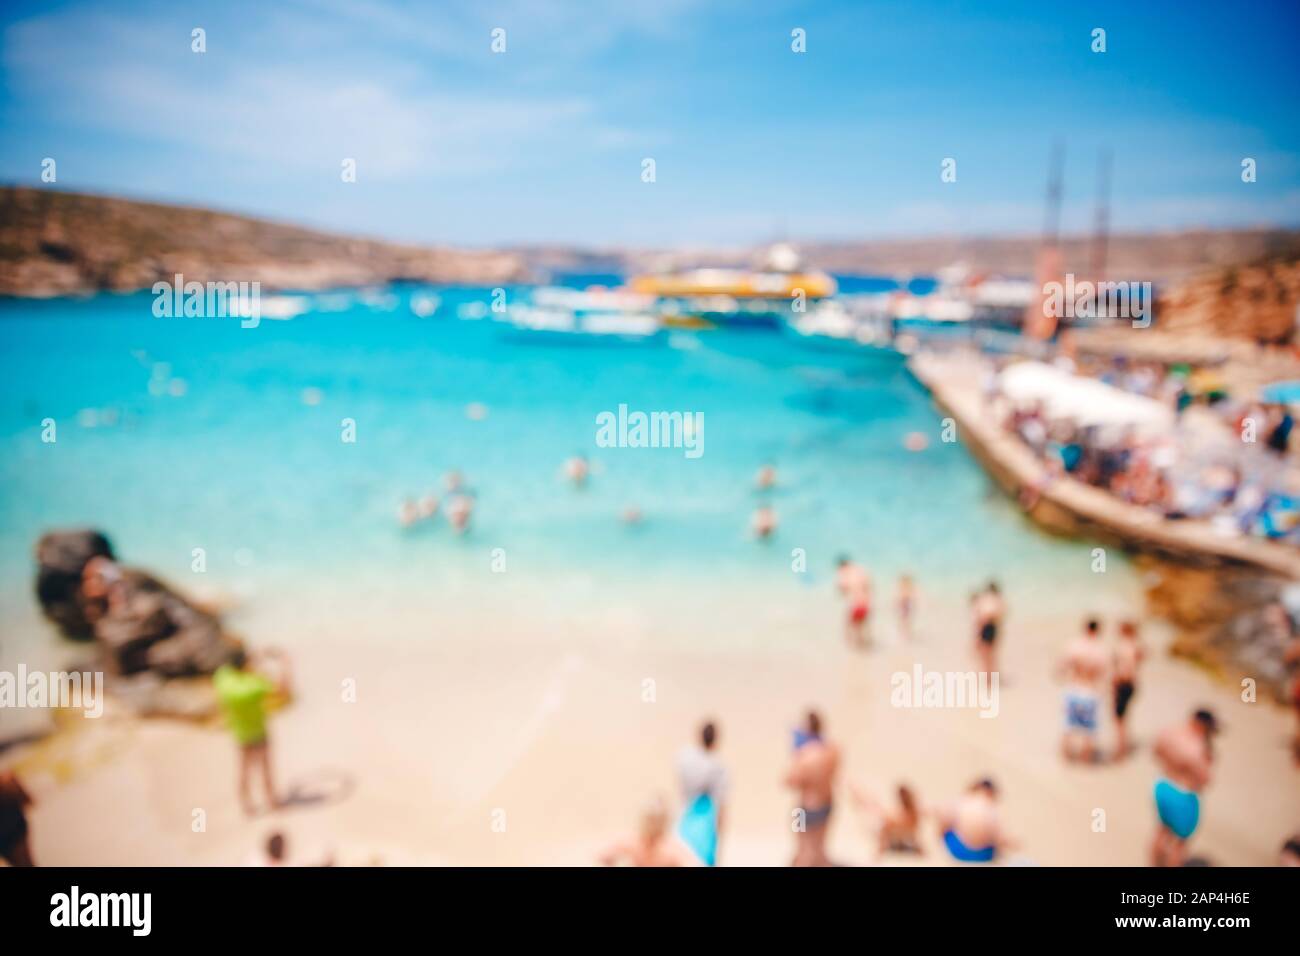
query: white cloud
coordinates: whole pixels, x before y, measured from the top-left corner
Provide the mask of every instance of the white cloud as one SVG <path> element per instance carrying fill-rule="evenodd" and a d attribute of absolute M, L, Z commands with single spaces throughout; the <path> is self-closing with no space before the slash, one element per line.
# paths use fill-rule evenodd
<path fill-rule="evenodd" d="M 189 50 L 189 29 L 180 20 L 73 8 L 17 23 L 6 32 L 2 61 L 9 82 L 31 109 L 68 126 L 136 136 L 148 142 L 196 148 L 271 163 L 291 171 L 338 169 L 342 157 L 357 158 L 361 176 L 389 179 L 478 173 L 526 165 L 547 144 L 576 139 L 606 148 L 635 140 L 636 132 L 600 121 L 594 103 L 584 95 L 460 92 L 439 81 L 438 71 L 378 54 L 356 61 L 334 61 L 327 51 L 279 62 L 266 56 L 266 49 L 301 50 L 303 37 L 290 34 L 300 26 L 274 12 L 268 19 L 249 23 L 255 37 L 210 28 L 207 53 L 200 55 Z M 376 3 L 355 4 L 309 3 L 319 14 L 343 12 L 435 50 L 447 48 L 463 56 L 465 48 L 446 39 L 455 32 L 408 8 Z M 353 35 L 336 27 L 330 32 L 346 41 Z M 551 24 L 546 36 L 563 35 L 564 29 Z"/>

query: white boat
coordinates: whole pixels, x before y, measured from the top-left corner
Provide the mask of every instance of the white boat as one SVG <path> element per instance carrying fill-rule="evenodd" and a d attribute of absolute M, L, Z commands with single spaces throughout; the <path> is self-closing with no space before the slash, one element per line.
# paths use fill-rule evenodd
<path fill-rule="evenodd" d="M 527 302 L 509 307 L 501 319 L 510 332 L 522 334 L 530 340 L 548 340 L 571 343 L 575 341 L 644 342 L 660 340 L 664 331 L 660 316 L 653 308 L 655 300 L 651 297 L 631 293 L 600 290 L 584 291 L 559 288 L 541 288 L 534 291 Z"/>
<path fill-rule="evenodd" d="M 888 321 L 855 313 L 832 299 L 819 304 L 801 316 L 787 320 L 784 327 L 791 336 L 804 344 L 840 350 L 883 352 L 893 353 Z"/>

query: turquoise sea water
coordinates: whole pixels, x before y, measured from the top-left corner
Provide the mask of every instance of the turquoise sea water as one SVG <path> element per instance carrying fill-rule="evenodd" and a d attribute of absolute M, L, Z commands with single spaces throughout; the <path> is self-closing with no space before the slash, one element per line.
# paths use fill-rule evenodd
<path fill-rule="evenodd" d="M 903 569 L 962 594 L 990 574 L 1043 584 L 1078 578 L 1088 562 L 1087 545 L 1052 540 L 1034 531 L 992 486 L 961 445 L 939 442 L 940 418 L 900 362 L 880 355 L 822 351 L 769 331 L 675 332 L 657 344 L 558 347 L 507 336 L 496 321 L 455 319 L 457 304 L 490 300 L 488 289 L 436 290 L 443 303 L 435 317 L 419 318 L 408 307 L 414 288 L 314 295 L 309 313 L 244 330 L 234 318 L 154 318 L 150 294 L 0 303 L 0 607 L 9 632 L 35 629 L 31 548 L 42 529 L 89 524 L 107 531 L 123 559 L 185 583 L 196 546 L 207 550 L 208 581 L 224 584 L 251 576 L 285 596 L 302 582 L 408 581 L 428 594 L 471 573 L 487 576 L 492 548 L 505 549 L 509 570 L 544 586 L 549 576 L 580 574 L 634 602 L 639 588 L 761 587 L 775 593 L 827 583 L 836 553 L 848 551 L 890 582 Z M 702 412 L 705 454 L 692 461 L 679 449 L 598 448 L 595 417 L 624 403 L 632 410 Z M 441 475 L 460 468 L 478 497 L 473 530 L 457 540 L 440 517 L 434 526 L 403 533 L 395 518 L 402 497 L 442 491 Z M 755 470 L 766 460 L 778 465 L 781 485 L 769 497 L 782 522 L 775 541 L 759 545 L 748 537 Z M 588 456 L 596 470 L 588 488 L 576 491 L 559 478 L 561 463 L 576 452 Z M 646 515 L 641 527 L 627 528 L 618 515 L 633 503 Z M 905 451 L 902 439 L 914 430 L 931 438 L 923 452 Z M 795 547 L 806 552 L 809 575 L 790 572 Z M 41 421 L 57 421 L 57 442 L 43 444 Z M 356 443 L 340 441 L 344 418 L 356 420 Z M 480 421 L 466 413 L 472 402 L 487 407 Z"/>

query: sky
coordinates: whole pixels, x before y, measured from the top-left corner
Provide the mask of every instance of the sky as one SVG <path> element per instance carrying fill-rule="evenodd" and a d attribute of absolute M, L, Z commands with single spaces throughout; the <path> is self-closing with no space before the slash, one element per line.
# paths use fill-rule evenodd
<path fill-rule="evenodd" d="M 774 2 L 759 0 L 492 0 L 410 3 L 382 0 L 6 2 L 0 12 L 0 181 L 205 206 L 362 235 L 473 246 L 543 243 L 633 247 L 740 245 L 769 241 L 1034 233 L 1042 228 L 1049 150 L 1058 139 L 1066 149 L 1063 229 L 1080 233 L 1091 228 L 1099 149 L 1113 152 L 1111 225 L 1117 232 L 1300 223 L 1300 1 L 1208 2 L 1198 0 Z M 57 184 L 41 184 L 42 160 L 56 159 Z M 1256 182 L 1241 181 L 1244 158 L 1256 160 Z M 342 180 L 343 160 L 356 160 L 355 183 Z M 206 52 L 191 50 L 195 28 L 205 30 Z M 492 52 L 495 29 L 504 30 L 505 52 Z M 940 176 L 946 159 L 955 160 L 955 182 Z M 1105 52 L 1093 52 L 1097 28 L 1105 30 Z M 646 159 L 654 160 L 654 182 L 643 181 Z M 794 52 L 796 30 L 803 31 L 805 52 Z"/>

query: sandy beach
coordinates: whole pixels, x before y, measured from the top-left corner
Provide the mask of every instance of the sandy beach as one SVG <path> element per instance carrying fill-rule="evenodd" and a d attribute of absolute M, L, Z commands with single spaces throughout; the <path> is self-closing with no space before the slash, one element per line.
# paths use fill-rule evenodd
<path fill-rule="evenodd" d="M 1271 703 L 1243 703 L 1235 689 L 1162 652 L 1168 635 L 1152 624 L 1145 634 L 1153 653 L 1131 714 L 1137 753 L 1118 765 L 1065 766 L 1060 756 L 1061 688 L 1050 675 L 1064 640 L 1063 615 L 1010 609 L 997 717 L 984 719 L 974 710 L 907 709 L 890 706 L 890 678 L 897 671 L 973 668 L 962 606 L 935 594 L 922 607 L 917 638 L 905 646 L 888 615 L 877 621 L 875 648 L 865 653 L 849 650 L 839 634 L 837 603 L 828 588 L 813 590 L 798 608 L 754 596 L 727 609 L 728 640 L 707 644 L 713 624 L 670 638 L 659 631 L 673 616 L 607 608 L 574 618 L 554 609 L 483 610 L 431 626 L 416 619 L 394 622 L 361 643 L 347 633 L 360 623 L 342 614 L 281 642 L 294 657 L 297 698 L 274 718 L 272 736 L 279 780 L 298 800 L 275 814 L 246 818 L 234 798 L 234 745 L 221 727 L 125 717 L 111 704 L 98 722 L 74 717 L 51 739 L 6 753 L 2 764 L 17 766 L 38 801 L 31 814 L 34 853 L 43 864 L 235 865 L 248 860 L 271 830 L 283 830 L 300 859 L 330 852 L 340 864 L 591 865 L 604 845 L 632 830 L 640 806 L 655 792 L 674 796 L 673 757 L 706 715 L 721 722 L 721 754 L 734 780 L 721 865 L 781 865 L 790 861 L 790 795 L 781 787 L 791 728 L 807 705 L 820 707 L 846 758 L 830 840 L 833 859 L 852 865 L 873 862 L 871 843 L 844 784 L 850 778 L 881 797 L 906 779 L 927 805 L 950 799 L 977 776 L 994 776 L 1002 789 L 1006 826 L 1022 847 L 1009 861 L 1047 865 L 1145 865 L 1154 825 L 1152 735 L 1199 704 L 1213 706 L 1226 726 L 1192 852 L 1219 865 L 1271 865 L 1300 808 L 1300 782 L 1288 755 L 1289 714 Z M 924 858 L 884 857 L 884 864 L 947 864 L 933 826 L 927 826 Z M 355 681 L 355 703 L 342 699 L 345 680 Z M 1105 832 L 1094 830 L 1097 809 L 1105 812 Z"/>

